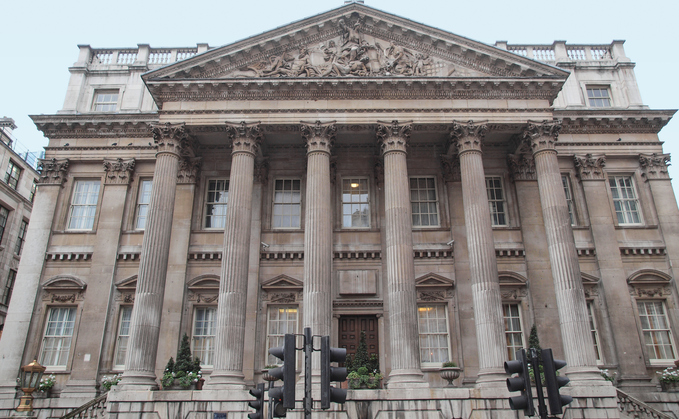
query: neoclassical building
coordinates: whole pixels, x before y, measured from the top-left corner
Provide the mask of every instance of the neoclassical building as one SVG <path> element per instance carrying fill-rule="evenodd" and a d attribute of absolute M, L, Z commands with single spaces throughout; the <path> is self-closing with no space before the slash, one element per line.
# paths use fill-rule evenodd
<path fill-rule="evenodd" d="M 15 404 L 17 369 L 35 358 L 57 377 L 56 398 L 36 401 L 41 417 L 58 416 L 100 395 L 102 376 L 122 373 L 123 381 L 104 397 L 108 416 L 124 418 L 244 417 L 248 413 L 246 388 L 262 381 L 262 367 L 274 363 L 267 349 L 281 344 L 284 333 L 301 333 L 304 326 L 354 353 L 362 330 L 385 375 L 382 390 L 350 390 L 347 403 L 324 415 L 337 418 L 408 417 L 515 417 L 508 407 L 503 362 L 528 343 L 530 328 L 535 324 L 541 345 L 567 361 L 571 384 L 562 390 L 576 398 L 565 413 L 570 418 L 626 417 L 625 409 L 678 412 L 675 395 L 662 392 L 656 373 L 673 365 L 678 356 L 679 213 L 658 133 L 676 111 L 650 109 L 643 104 L 622 40 L 603 45 L 573 45 L 560 41 L 547 45 L 484 44 L 352 2 L 338 8 L 223 47 L 99 49 L 83 46 L 71 73 L 63 110 L 32 118 L 48 140 L 26 246 L 35 257 L 22 259 L 0 346 L 0 407 L 6 414 Z M 203 391 L 157 391 L 165 365 L 186 333 L 207 377 Z M 456 387 L 446 387 L 438 372 L 444 361 L 455 361 L 463 370 Z M 615 374 L 615 387 L 601 377 L 600 368 Z"/>

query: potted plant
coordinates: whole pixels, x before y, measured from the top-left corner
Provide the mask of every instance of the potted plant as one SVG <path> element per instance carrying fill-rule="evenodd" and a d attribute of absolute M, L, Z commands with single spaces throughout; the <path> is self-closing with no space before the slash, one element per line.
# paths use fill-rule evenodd
<path fill-rule="evenodd" d="M 184 390 L 189 389 L 202 389 L 202 385 L 203 381 L 199 358 L 192 359 L 191 355 L 190 346 L 188 335 L 184 334 L 182 340 L 177 356 L 176 363 L 171 356 L 166 366 L 161 382 L 163 389 L 171 389 L 173 390 L 180 389 Z"/>
<path fill-rule="evenodd" d="M 662 390 L 668 392 L 679 392 L 679 371 L 676 369 L 671 367 L 657 373 L 659 377 L 658 377 L 661 384 Z"/>
<path fill-rule="evenodd" d="M 115 374 L 117 375 L 108 376 L 104 376 L 101 383 L 102 387 L 107 391 L 109 391 L 112 387 L 116 385 L 120 382 L 122 378 L 122 374 Z"/>
<path fill-rule="evenodd" d="M 44 376 L 41 378 L 37 388 L 37 392 L 33 396 L 38 398 L 42 397 L 49 398 L 52 390 L 52 389 L 56 383 L 56 378 L 54 374 L 50 374 L 49 376 Z"/>
<path fill-rule="evenodd" d="M 349 373 L 347 377 L 349 388 L 354 389 L 362 389 L 360 388 L 374 389 L 379 388 L 383 377 L 379 369 L 379 359 L 377 354 L 368 355 L 365 332 L 361 331 L 359 343 L 356 354 L 352 357 L 348 355 L 346 365 Z"/>
<path fill-rule="evenodd" d="M 454 380 L 460 376 L 461 370 L 455 362 L 449 361 L 445 361 L 439 371 L 441 378 L 447 381 L 449 387 L 455 387 Z"/>

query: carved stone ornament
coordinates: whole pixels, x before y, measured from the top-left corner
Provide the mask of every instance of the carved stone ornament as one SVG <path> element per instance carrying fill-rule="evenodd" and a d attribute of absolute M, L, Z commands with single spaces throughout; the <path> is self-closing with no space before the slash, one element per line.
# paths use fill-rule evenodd
<path fill-rule="evenodd" d="M 384 185 L 384 163 L 383 161 L 380 157 L 376 156 L 374 158 L 374 162 L 373 166 L 374 170 L 374 176 L 376 184 L 378 188 Z"/>
<path fill-rule="evenodd" d="M 418 293 L 418 300 L 430 302 L 431 301 L 441 301 L 446 300 L 447 296 L 447 291 L 422 291 Z"/>
<path fill-rule="evenodd" d="M 324 152 L 330 154 L 332 148 L 334 144 L 337 128 L 335 124 L 335 121 L 323 123 L 319 120 L 314 123 L 301 122 L 301 134 L 306 146 L 308 154 L 314 152 Z"/>
<path fill-rule="evenodd" d="M 457 182 L 461 181 L 461 171 L 459 157 L 457 156 L 440 155 L 440 161 L 442 170 L 443 178 L 445 182 Z"/>
<path fill-rule="evenodd" d="M 122 299 L 124 303 L 134 303 L 135 298 L 135 294 L 133 293 L 126 293 L 122 294 Z"/>
<path fill-rule="evenodd" d="M 545 150 L 554 150 L 558 139 L 558 135 L 562 127 L 562 121 L 550 121 L 546 120 L 541 122 L 529 121 L 528 126 L 524 129 L 522 137 L 526 141 L 528 141 L 533 153 L 536 153 Z"/>
<path fill-rule="evenodd" d="M 527 291 L 522 288 L 501 288 L 501 298 L 507 300 L 518 300 L 527 296 Z"/>
<path fill-rule="evenodd" d="M 452 144 L 457 150 L 458 155 L 468 151 L 481 151 L 481 146 L 483 139 L 488 131 L 488 126 L 483 122 L 477 123 L 475 124 L 471 119 L 465 123 L 454 121 L 450 131 L 450 137 Z"/>
<path fill-rule="evenodd" d="M 202 158 L 198 157 L 185 157 L 180 159 L 178 171 L 177 176 L 177 184 L 193 184 L 197 183 L 200 177 L 200 169 L 202 165 Z"/>
<path fill-rule="evenodd" d="M 509 154 L 507 158 L 508 165 L 512 181 L 531 180 L 537 180 L 536 173 L 535 162 L 532 155 L 525 153 L 519 154 Z"/>
<path fill-rule="evenodd" d="M 103 163 L 103 167 L 106 173 L 105 180 L 105 184 L 129 184 L 131 178 L 131 174 L 134 169 L 136 163 L 135 159 L 131 159 L 123 160 L 121 157 L 113 160 L 108 159 L 104 159 Z"/>
<path fill-rule="evenodd" d="M 226 131 L 232 146 L 232 154 L 240 153 L 241 152 L 256 155 L 260 145 L 264 137 L 264 133 L 259 122 L 249 123 L 243 122 L 239 123 L 226 123 Z"/>
<path fill-rule="evenodd" d="M 38 171 L 40 174 L 39 183 L 44 184 L 53 184 L 60 185 L 64 182 L 69 165 L 69 159 L 58 159 L 53 158 L 51 159 L 39 159 L 38 167 Z"/>
<path fill-rule="evenodd" d="M 298 292 L 271 292 L 266 294 L 264 299 L 269 301 L 273 303 L 293 303 L 297 301 Z"/>
<path fill-rule="evenodd" d="M 578 178 L 582 180 L 600 180 L 605 179 L 604 172 L 604 168 L 606 164 L 606 155 L 601 155 L 595 156 L 591 154 L 585 154 L 587 155 L 574 156 L 574 163 L 577 173 Z"/>
<path fill-rule="evenodd" d="M 53 304 L 55 302 L 64 303 L 68 302 L 75 303 L 76 299 L 76 294 L 74 293 L 72 294 L 61 294 L 63 295 L 55 294 L 51 294 L 51 296 L 50 300 Z"/>
<path fill-rule="evenodd" d="M 159 153 L 165 152 L 175 154 L 181 156 L 193 156 L 193 149 L 190 138 L 183 123 L 179 124 L 174 124 L 166 123 L 152 125 L 152 131 L 154 142 Z"/>
<path fill-rule="evenodd" d="M 639 157 L 640 165 L 642 169 L 642 175 L 647 181 L 651 179 L 669 179 L 669 175 L 667 166 L 670 161 L 670 154 L 658 154 L 654 153 L 650 155 L 646 154 L 640 154 Z"/>
<path fill-rule="evenodd" d="M 661 297 L 666 296 L 671 294 L 670 288 L 666 286 L 650 287 L 636 287 L 630 286 L 630 293 L 640 298 L 646 298 Z"/>
<path fill-rule="evenodd" d="M 376 132 L 381 151 L 381 155 L 394 151 L 406 152 L 406 148 L 412 129 L 412 121 L 401 124 L 396 120 L 389 122 L 378 121 Z"/>
<path fill-rule="evenodd" d="M 268 159 L 264 158 L 255 160 L 254 175 L 254 181 L 263 185 L 267 183 L 268 179 L 269 165 Z"/>

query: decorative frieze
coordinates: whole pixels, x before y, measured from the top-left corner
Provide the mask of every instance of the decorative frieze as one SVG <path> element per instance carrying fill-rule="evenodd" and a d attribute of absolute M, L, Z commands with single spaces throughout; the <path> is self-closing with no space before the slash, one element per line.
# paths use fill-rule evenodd
<path fill-rule="evenodd" d="M 260 145 L 264 137 L 264 133 L 259 122 L 251 123 L 247 123 L 244 121 L 240 123 L 226 123 L 226 131 L 232 146 L 232 153 L 248 153 L 256 156 Z"/>
<path fill-rule="evenodd" d="M 273 261 L 286 261 L 303 260 L 304 256 L 304 251 L 269 251 L 265 252 L 260 252 L 260 260 Z"/>
<path fill-rule="evenodd" d="M 38 167 L 38 171 L 40 174 L 39 183 L 44 184 L 52 184 L 61 185 L 65 180 L 69 165 L 69 159 L 59 159 L 53 158 L 51 159 L 39 159 Z"/>
<path fill-rule="evenodd" d="M 528 141 L 533 153 L 545 150 L 554 150 L 562 125 L 561 121 L 548 121 L 546 120 L 541 122 L 529 121 L 528 126 L 523 130 L 523 140 Z"/>
<path fill-rule="evenodd" d="M 597 155 L 587 154 L 583 156 L 579 155 L 574 156 L 574 162 L 578 178 L 581 180 L 589 180 L 604 179 L 605 175 L 604 168 L 606 164 L 606 155 Z"/>
<path fill-rule="evenodd" d="M 666 255 L 666 249 L 663 247 L 621 247 L 620 252 L 622 256 L 662 256 Z"/>
<path fill-rule="evenodd" d="M 660 154 L 655 153 L 651 154 L 640 154 L 639 157 L 640 164 L 642 171 L 642 175 L 647 181 L 653 179 L 669 179 L 668 167 L 667 166 L 671 159 L 669 154 Z"/>
<path fill-rule="evenodd" d="M 307 153 L 318 152 L 324 152 L 330 154 L 332 148 L 334 144 L 337 128 L 334 121 L 323 123 L 319 120 L 314 123 L 310 123 L 302 122 L 300 127 L 301 129 L 301 135 L 305 143 L 307 149 Z"/>
<path fill-rule="evenodd" d="M 47 252 L 45 255 L 45 260 L 50 261 L 87 261 L 91 260 L 93 252 Z"/>
<path fill-rule="evenodd" d="M 399 124 L 398 120 L 393 120 L 391 123 L 379 121 L 377 126 L 376 133 L 382 156 L 390 152 L 395 151 L 406 152 L 406 147 L 409 140 L 412 129 L 412 121 Z"/>
<path fill-rule="evenodd" d="M 128 185 L 136 163 L 135 159 L 131 159 L 123 160 L 121 157 L 113 160 L 109 159 L 104 159 L 103 163 L 103 167 L 106 173 L 105 178 L 105 184 L 119 184 Z"/>
<path fill-rule="evenodd" d="M 508 154 L 507 161 L 510 172 L 511 181 L 533 180 L 537 180 L 536 175 L 535 162 L 532 155 L 528 153 L 522 153 L 518 154 Z"/>
<path fill-rule="evenodd" d="M 185 157 L 180 159 L 178 171 L 177 176 L 177 184 L 195 184 L 199 181 L 200 177 L 200 169 L 202 165 L 202 157 Z"/>
<path fill-rule="evenodd" d="M 470 120 L 464 123 L 453 121 L 450 133 L 450 138 L 452 142 L 452 145 L 456 147 L 458 155 L 468 151 L 475 151 L 480 152 L 482 151 L 481 147 L 483 139 L 488 131 L 488 125 L 484 122 L 480 122 L 474 123 L 474 121 Z"/>

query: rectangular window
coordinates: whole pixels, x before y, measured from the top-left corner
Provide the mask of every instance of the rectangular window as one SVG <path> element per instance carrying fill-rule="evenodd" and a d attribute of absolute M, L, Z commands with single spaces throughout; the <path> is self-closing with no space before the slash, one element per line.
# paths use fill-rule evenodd
<path fill-rule="evenodd" d="M 16 243 L 15 248 L 15 252 L 17 255 L 21 255 L 22 250 L 25 239 L 26 232 L 28 225 L 28 223 L 24 220 L 21 221 L 21 222 L 19 234 Z"/>
<path fill-rule="evenodd" d="M 410 178 L 410 196 L 412 212 L 412 221 L 413 227 L 420 227 L 439 226 L 438 204 L 435 179 L 432 177 L 426 177 L 416 178 Z"/>
<path fill-rule="evenodd" d="M 283 346 L 285 334 L 292 334 L 296 333 L 297 327 L 297 318 L 298 308 L 295 306 L 268 306 L 268 313 L 267 336 L 267 355 L 268 349 L 276 347 Z M 271 365 L 275 365 L 280 364 L 280 360 L 272 355 L 268 355 L 266 364 Z"/>
<path fill-rule="evenodd" d="M 570 220 L 571 225 L 576 225 L 574 202 L 572 196 L 570 181 L 568 175 L 562 175 L 562 181 L 567 203 Z"/>
<path fill-rule="evenodd" d="M 442 363 L 450 360 L 448 332 L 448 323 L 445 305 L 418 305 L 418 319 L 421 363 Z"/>
<path fill-rule="evenodd" d="M 609 183 L 616 213 L 618 224 L 641 224 L 641 218 L 639 204 L 633 180 L 631 176 L 610 176 Z"/>
<path fill-rule="evenodd" d="M 509 360 L 515 360 L 515 352 L 523 348 L 523 337 L 521 323 L 521 318 L 519 305 L 515 303 L 503 303 L 503 314 L 505 329 L 505 335 Z"/>
<path fill-rule="evenodd" d="M 68 226 L 68 230 L 89 230 L 93 229 L 99 193 L 100 181 L 76 181 L 72 198 Z"/>
<path fill-rule="evenodd" d="M 228 193 L 229 181 L 225 179 L 215 179 L 208 182 L 206 205 L 205 228 L 224 228 L 225 226 L 226 213 L 228 198 Z"/>
<path fill-rule="evenodd" d="M 60 307 L 58 308 L 50 308 L 48 312 L 48 318 L 44 333 L 40 358 L 40 362 L 43 366 L 64 369 L 67 365 L 73 335 L 76 312 L 76 307 Z"/>
<path fill-rule="evenodd" d="M 16 190 L 18 186 L 18 183 L 21 172 L 21 168 L 10 159 L 4 181 L 11 187 Z"/>
<path fill-rule="evenodd" d="M 0 241 L 1 241 L 4 234 L 4 232 L 9 214 L 9 210 L 3 207 L 0 207 Z"/>
<path fill-rule="evenodd" d="M 114 366 L 118 369 L 124 368 L 130 332 L 131 317 L 133 306 L 121 306 L 120 311 L 120 315 L 117 339 L 116 343 L 115 358 Z"/>
<path fill-rule="evenodd" d="M 369 196 L 368 183 L 367 179 L 343 179 L 342 184 L 342 228 L 366 228 L 370 227 L 370 219 Z"/>
<path fill-rule="evenodd" d="M 666 313 L 664 301 L 638 301 L 638 308 L 644 341 L 646 346 L 648 356 L 651 361 L 658 360 L 674 360 L 677 356 L 673 346 L 673 339 Z"/>
<path fill-rule="evenodd" d="M 115 112 L 117 109 L 117 107 L 119 92 L 118 90 L 96 90 L 95 93 L 92 110 L 98 112 Z"/>
<path fill-rule="evenodd" d="M 17 270 L 10 270 L 8 276 L 3 295 L 2 304 L 6 306 L 9 306 L 17 273 Z"/>
<path fill-rule="evenodd" d="M 37 191 L 37 182 L 34 180 L 31 186 L 31 188 L 29 196 L 29 200 L 32 202 L 34 201 L 35 195 Z"/>
<path fill-rule="evenodd" d="M 148 209 L 151 197 L 152 184 L 152 180 L 143 180 L 140 184 L 139 193 L 136 212 L 136 219 L 135 228 L 141 230 L 145 229 L 145 225 L 148 213 Z"/>
<path fill-rule="evenodd" d="M 300 228 L 301 210 L 301 181 L 293 179 L 280 179 L 275 181 L 274 199 L 273 208 L 273 228 Z"/>
<path fill-rule="evenodd" d="M 587 305 L 590 327 L 597 363 L 602 361 L 598 330 L 596 320 L 594 313 L 594 306 L 593 302 L 589 301 L 588 300 Z"/>
<path fill-rule="evenodd" d="M 506 207 L 501 177 L 486 177 L 486 186 L 487 194 L 490 210 L 492 226 L 507 226 Z"/>
<path fill-rule="evenodd" d="M 611 102 L 609 90 L 607 87 L 587 87 L 587 93 L 589 105 L 591 107 L 611 107 Z"/>
<path fill-rule="evenodd" d="M 216 307 L 202 307 L 195 309 L 192 341 L 193 345 L 193 356 L 199 358 L 202 367 L 212 367 L 214 362 L 214 356 L 216 316 Z"/>

